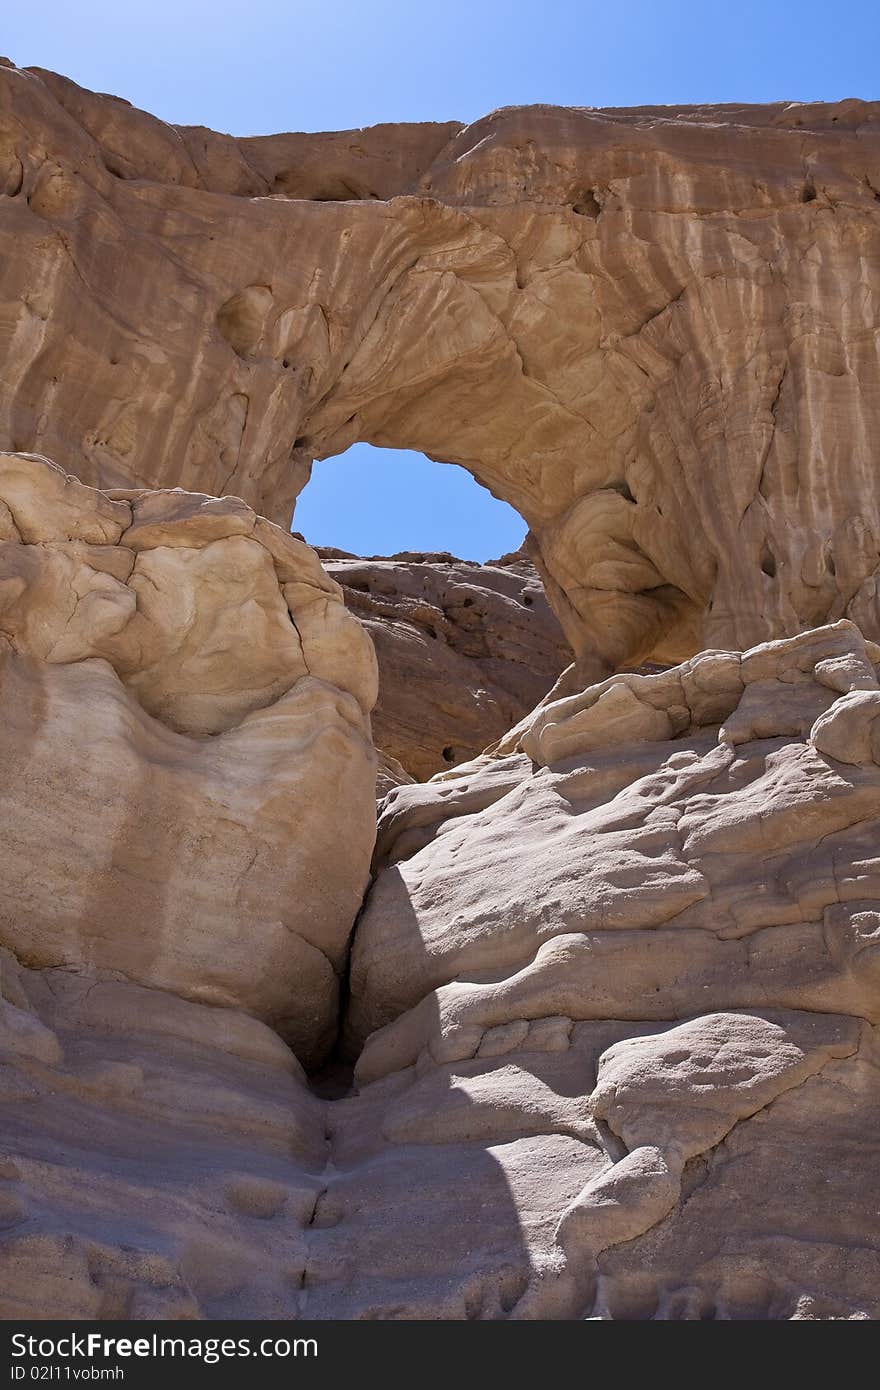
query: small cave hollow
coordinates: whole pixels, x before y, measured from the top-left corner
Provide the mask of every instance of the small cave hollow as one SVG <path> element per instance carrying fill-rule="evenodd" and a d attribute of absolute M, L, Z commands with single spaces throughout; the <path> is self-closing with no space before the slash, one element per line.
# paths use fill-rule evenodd
<path fill-rule="evenodd" d="M 776 577 L 777 571 L 777 561 L 775 556 L 768 543 L 765 540 L 762 550 L 760 562 L 760 567 L 764 575 L 772 579 Z"/>
<path fill-rule="evenodd" d="M 594 189 L 589 189 L 578 195 L 571 205 L 573 212 L 578 215 L 596 219 L 601 215 L 602 205 Z"/>

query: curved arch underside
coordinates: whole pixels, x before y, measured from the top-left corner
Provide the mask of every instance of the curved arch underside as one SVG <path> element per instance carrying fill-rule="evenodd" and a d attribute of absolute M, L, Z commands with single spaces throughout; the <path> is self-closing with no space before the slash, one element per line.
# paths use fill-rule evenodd
<path fill-rule="evenodd" d="M 457 462 L 522 514 L 551 600 L 585 669 L 679 659 L 707 646 L 742 647 L 845 615 L 876 638 L 880 519 L 875 478 L 879 400 L 880 104 L 861 103 L 616 110 L 521 108 L 499 111 L 472 125 L 398 126 L 335 134 L 234 139 L 198 128 L 172 128 L 112 98 L 96 96 L 53 74 L 0 67 L 1 325 L 4 331 L 0 439 L 6 448 L 46 453 L 91 484 L 177 485 L 236 495 L 285 524 L 313 463 L 360 440 Z"/>

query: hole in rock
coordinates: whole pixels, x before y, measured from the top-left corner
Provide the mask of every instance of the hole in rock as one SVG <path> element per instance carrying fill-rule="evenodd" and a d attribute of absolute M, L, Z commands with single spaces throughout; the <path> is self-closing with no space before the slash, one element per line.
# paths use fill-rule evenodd
<path fill-rule="evenodd" d="M 450 764 L 455 761 L 455 750 L 453 746 L 447 745 L 442 750 L 442 755 L 445 761 Z"/>
<path fill-rule="evenodd" d="M 601 205 L 596 196 L 594 190 L 586 190 L 572 205 L 572 209 L 576 214 L 593 218 L 598 218 L 601 212 Z"/>
<path fill-rule="evenodd" d="M 775 578 L 777 571 L 777 564 L 776 559 L 768 544 L 765 542 L 763 549 L 760 563 L 762 572 L 767 576 L 771 578 Z"/>
<path fill-rule="evenodd" d="M 804 183 L 801 195 L 801 203 L 808 203 L 815 200 L 817 195 L 815 186 L 811 179 Z"/>
<path fill-rule="evenodd" d="M 393 556 L 402 552 L 447 553 L 460 559 L 484 562 L 518 549 L 525 537 L 526 523 L 510 505 L 496 498 L 459 465 L 437 463 L 414 451 L 379 448 L 359 442 L 340 455 L 314 463 L 311 480 L 297 500 L 292 526 L 312 545 L 336 549 L 366 557 Z M 297 449 L 305 444 L 305 436 L 295 441 Z"/>

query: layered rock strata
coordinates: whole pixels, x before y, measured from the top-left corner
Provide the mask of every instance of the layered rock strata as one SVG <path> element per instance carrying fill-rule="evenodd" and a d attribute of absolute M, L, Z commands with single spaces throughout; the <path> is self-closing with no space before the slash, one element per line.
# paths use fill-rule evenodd
<path fill-rule="evenodd" d="M 424 785 L 401 786 L 385 800 L 372 885 L 355 933 L 345 1031 L 356 1087 L 335 1101 L 320 1098 L 250 992 L 266 987 L 262 938 L 252 931 L 233 999 L 219 999 L 119 963 L 145 930 L 131 910 L 106 929 L 116 969 L 90 945 L 75 958 L 50 959 L 10 926 L 2 962 L 3 1150 L 0 1166 L 0 1311 L 6 1317 L 858 1318 L 879 1316 L 880 1232 L 872 1184 L 880 1116 L 876 1032 L 880 1012 L 876 845 L 880 802 L 880 651 L 844 622 L 742 653 L 713 651 L 657 675 L 626 674 L 541 707 L 493 751 Z M 202 923 L 223 960 L 231 949 L 220 917 Z M 304 982 L 280 959 L 291 1001 L 305 1000 Z M 48 855 L 44 874 L 61 886 L 65 867 Z M 288 963 L 297 960 L 296 933 L 287 931 Z"/>
<path fill-rule="evenodd" d="M 4 837 L 0 876 L 0 1313 L 7 1317 L 878 1318 L 880 1234 L 876 1197 L 880 996 L 880 708 L 876 456 L 880 106 L 864 102 L 618 110 L 505 109 L 478 122 L 238 139 L 170 125 L 51 74 L 0 67 L 0 444 L 0 776 Z M 374 825 L 375 651 L 313 552 L 286 531 L 312 462 L 360 439 L 459 462 L 528 521 L 528 546 L 577 661 L 555 690 L 479 756 L 421 786 L 407 783 L 406 757 L 435 755 L 440 716 L 381 710 L 385 798 L 366 899 Z M 459 656 L 474 637 L 460 573 L 432 576 L 427 597 L 404 560 L 388 575 L 410 628 L 398 650 L 418 652 L 429 611 L 446 612 L 433 647 Z M 512 623 L 467 660 L 523 665 L 536 640 Z M 305 1073 L 343 1053 L 355 1082 L 339 1099 Z M 391 620 L 378 581 L 359 601 L 381 642 Z M 516 705 L 494 665 L 498 727 L 533 697 L 521 682 Z M 523 607 L 533 581 L 507 575 L 494 592 Z M 459 711 L 459 740 L 442 738 L 455 756 L 478 746 Z"/>
<path fill-rule="evenodd" d="M 0 372 L 0 444 L 47 453 L 97 485 L 184 486 L 239 495 L 286 526 L 312 462 L 361 441 L 414 449 L 460 464 L 524 515 L 549 595 L 586 676 L 648 659 L 673 663 L 711 645 L 741 648 L 847 615 L 876 639 L 880 516 L 873 479 L 880 386 L 876 249 L 880 216 L 880 106 L 862 101 L 620 109 L 507 108 L 475 122 L 235 139 L 200 128 L 178 128 L 45 71 L 0 67 L 0 318 L 5 346 Z"/>
<path fill-rule="evenodd" d="M 532 564 L 520 553 L 481 565 L 445 555 L 403 554 L 394 557 L 366 559 L 319 550 L 328 573 L 341 585 L 347 608 L 359 618 L 374 641 L 380 672 L 379 695 L 371 719 L 376 746 L 417 781 L 472 758 L 497 741 L 543 698 L 573 659 Z M 405 780 L 389 768 L 383 787 Z"/>
<path fill-rule="evenodd" d="M 354 943 L 347 1036 L 364 1095 L 388 1078 L 409 1077 L 406 1119 L 393 1130 L 398 1139 L 456 1134 L 487 1145 L 539 1132 L 562 1154 L 576 1136 L 589 1172 L 575 1199 L 564 1198 L 569 1170 L 560 1164 L 555 1250 L 532 1248 L 529 1286 L 516 1306 L 516 1316 L 681 1317 L 877 1317 L 880 1234 L 870 1176 L 875 1162 L 880 955 L 876 845 L 880 823 L 879 651 L 846 622 L 743 652 L 708 652 L 666 673 L 618 676 L 576 696 L 548 703 L 490 754 L 428 783 L 391 792 L 380 821 L 375 880 Z M 555 1148 L 535 1171 L 542 1195 L 556 1183 Z M 434 1102 L 449 1091 L 459 1099 L 457 1125 Z"/>

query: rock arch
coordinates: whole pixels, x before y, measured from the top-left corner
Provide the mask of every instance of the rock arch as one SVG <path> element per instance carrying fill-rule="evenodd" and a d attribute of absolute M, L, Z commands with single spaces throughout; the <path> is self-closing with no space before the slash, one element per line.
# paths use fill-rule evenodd
<path fill-rule="evenodd" d="M 537 107 L 498 111 L 478 122 L 234 140 L 199 128 L 176 128 L 47 73 L 3 68 L 6 229 L 17 245 L 1 274 L 12 342 L 5 360 L 0 443 L 47 453 L 91 483 L 179 484 L 235 494 L 285 523 L 311 463 L 359 441 L 408 448 L 460 463 L 527 518 L 534 557 L 585 675 L 648 659 L 674 661 L 708 645 L 742 646 L 831 618 L 852 616 L 869 636 L 880 636 L 876 604 L 880 522 L 874 481 L 880 304 L 872 258 L 880 225 L 880 107 L 870 103 L 608 110 Z"/>

